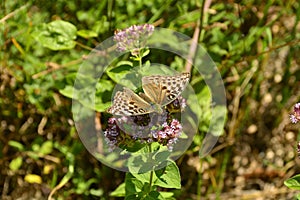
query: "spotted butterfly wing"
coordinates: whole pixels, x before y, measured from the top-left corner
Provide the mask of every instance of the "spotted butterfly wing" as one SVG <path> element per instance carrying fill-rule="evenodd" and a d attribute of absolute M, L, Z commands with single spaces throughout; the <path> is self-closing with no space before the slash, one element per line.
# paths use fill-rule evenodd
<path fill-rule="evenodd" d="M 151 105 L 128 88 L 123 88 L 123 91 L 118 91 L 115 96 L 113 101 L 113 105 L 108 109 L 108 112 L 115 115 L 128 116 L 140 115 L 145 114 L 152 112 L 153 112 Z"/>
<path fill-rule="evenodd" d="M 153 112 L 162 113 L 163 111 L 162 107 L 170 103 L 178 97 L 182 92 L 185 88 L 189 80 L 190 74 L 188 73 L 183 73 L 173 76 L 164 76 L 158 75 L 146 76 L 142 78 L 142 86 L 145 93 L 140 93 L 140 97 L 128 88 L 124 88 L 123 91 L 118 91 L 114 98 L 113 104 L 108 110 L 109 113 L 117 115 L 129 116 L 140 115 L 149 113 Z"/>
<path fill-rule="evenodd" d="M 170 103 L 174 100 L 180 95 L 187 85 L 189 81 L 190 75 L 191 74 L 187 72 L 172 76 L 162 76 L 160 75 L 146 76 L 142 78 L 142 82 L 143 86 L 144 94 L 142 93 L 139 95 L 141 96 L 149 102 L 157 104 L 161 106 L 164 106 Z"/>

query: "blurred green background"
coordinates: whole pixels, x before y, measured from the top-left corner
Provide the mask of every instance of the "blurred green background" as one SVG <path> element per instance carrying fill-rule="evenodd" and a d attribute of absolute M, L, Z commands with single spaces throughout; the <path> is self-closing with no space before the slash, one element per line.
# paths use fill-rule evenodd
<path fill-rule="evenodd" d="M 115 199 L 109 195 L 124 179 L 124 173 L 113 170 L 102 164 L 86 151 L 77 134 L 72 117 L 71 107 L 72 101 L 62 90 L 74 82 L 74 75 L 87 54 L 106 38 L 111 37 L 116 29 L 122 29 L 132 25 L 148 23 L 183 33 L 192 38 L 196 30 L 200 30 L 197 40 L 207 51 L 218 67 L 225 84 L 228 106 L 228 117 L 224 132 L 210 155 L 200 160 L 198 156 L 199 147 L 207 126 L 200 124 L 199 132 L 190 148 L 177 162 L 180 169 L 183 189 L 175 191 L 176 199 L 270 199 L 293 199 L 296 192 L 283 185 L 284 180 L 300 172 L 296 148 L 299 132 L 299 126 L 290 124 L 289 117 L 293 105 L 299 100 L 300 74 L 300 44 L 300 3 L 296 0 L 278 1 L 280 0 L 252 1 L 151 0 L 147 1 L 137 0 L 80 0 L 70 1 L 60 0 L 54 1 L 38 0 L 21 1 L 1 0 L 0 5 L 0 127 L 0 199 L 47 199 L 50 192 L 54 192 L 55 199 Z M 74 25 L 65 29 L 76 28 L 76 33 L 67 45 L 56 49 L 44 45 L 40 35 L 46 24 L 56 20 L 64 20 Z M 159 54 L 162 63 L 176 66 L 184 61 L 168 58 L 168 54 Z"/>

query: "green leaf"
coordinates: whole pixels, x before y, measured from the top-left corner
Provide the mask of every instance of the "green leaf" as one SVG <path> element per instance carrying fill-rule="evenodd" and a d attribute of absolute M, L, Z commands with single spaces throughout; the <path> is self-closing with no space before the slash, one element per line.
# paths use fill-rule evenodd
<path fill-rule="evenodd" d="M 172 200 L 170 199 L 174 200 L 173 199 L 175 200 L 174 196 L 173 198 L 174 193 L 172 192 L 160 192 L 161 196 L 163 196 L 164 199 L 167 199 Z"/>
<path fill-rule="evenodd" d="M 126 196 L 132 194 L 138 194 L 136 193 L 141 192 L 144 184 L 139 180 L 132 175 L 133 174 L 127 173 L 126 172 L 125 182 L 125 186 Z"/>
<path fill-rule="evenodd" d="M 33 31 L 32 36 L 45 47 L 46 47 L 52 50 L 60 50 L 73 49 L 76 44 L 75 40 L 76 38 L 77 32 L 77 28 L 72 24 L 68 22 L 61 20 L 56 20 L 58 21 L 54 21 L 47 24 L 42 24 L 41 26 L 37 27 L 35 31 Z"/>
<path fill-rule="evenodd" d="M 104 189 L 90 189 L 90 193 L 91 195 L 99 197 L 103 196 L 104 191 L 102 190 Z"/>
<path fill-rule="evenodd" d="M 169 151 L 161 151 L 163 152 L 158 152 L 155 156 L 155 160 L 161 161 L 165 161 L 168 160 L 168 159 L 171 154 L 171 152 Z"/>
<path fill-rule="evenodd" d="M 77 31 L 77 35 L 78 35 L 84 38 L 88 39 L 89 38 L 96 37 L 99 35 L 97 33 L 91 30 L 79 30 Z"/>
<path fill-rule="evenodd" d="M 111 104 L 111 92 L 113 88 L 113 84 L 112 81 L 108 80 L 102 79 L 96 83 L 97 79 L 87 76 L 83 74 L 78 74 L 77 79 L 77 83 L 76 84 L 77 88 L 74 88 L 73 85 L 67 85 L 62 89 L 59 90 L 59 92 L 67 97 L 77 100 L 85 107 L 101 112 L 105 111 Z"/>
<path fill-rule="evenodd" d="M 130 195 L 126 195 L 125 200 L 140 200 L 139 196 L 138 198 L 136 194 L 132 194 Z"/>
<path fill-rule="evenodd" d="M 151 191 L 147 197 L 146 196 L 145 200 L 164 200 L 163 196 L 159 193 L 161 192 L 154 191 Z"/>
<path fill-rule="evenodd" d="M 116 65 L 116 67 L 123 66 L 127 66 L 125 65 L 132 67 L 133 67 L 133 63 L 130 61 L 123 60 L 119 61 Z"/>
<path fill-rule="evenodd" d="M 150 176 L 144 172 L 148 172 L 154 169 L 159 166 L 164 164 L 165 160 L 159 160 L 159 157 L 157 158 L 154 156 L 158 154 L 157 153 L 161 152 L 167 148 L 165 146 L 165 148 L 161 146 L 158 142 L 154 142 L 152 143 L 151 144 L 151 148 L 153 152 L 149 153 L 149 148 L 150 147 L 146 146 L 131 154 L 134 155 L 130 157 L 128 161 L 131 164 L 127 167 L 129 167 L 129 171 L 136 177 L 140 180 L 146 181 L 144 180 L 150 181 L 149 180 L 149 178 L 145 178 L 145 180 L 141 179 L 137 177 L 140 176 Z"/>
<path fill-rule="evenodd" d="M 175 73 L 175 71 L 163 65 L 158 64 L 154 64 L 146 63 L 143 67 L 140 72 L 141 72 L 143 76 L 155 75 L 159 74 L 164 75 L 169 75 Z"/>
<path fill-rule="evenodd" d="M 158 179 L 154 182 L 154 185 L 166 188 L 171 188 L 180 189 L 181 187 L 181 180 L 179 170 L 175 162 L 173 161 L 168 161 L 171 163 L 163 169 L 157 170 L 156 169 L 155 173 Z"/>
<path fill-rule="evenodd" d="M 64 88 L 59 90 L 60 93 L 65 96 L 69 98 L 73 98 L 73 90 L 74 90 L 73 86 L 69 85 L 66 85 Z"/>
<path fill-rule="evenodd" d="M 127 87 L 133 90 L 135 90 L 137 86 L 133 82 L 137 80 L 137 79 L 136 75 L 132 69 L 132 63 L 128 62 L 121 62 L 123 63 L 119 63 L 116 67 L 110 68 L 106 71 L 107 75 L 115 82 L 119 84 Z"/>
<path fill-rule="evenodd" d="M 110 196 L 119 197 L 125 197 L 125 183 L 123 183 L 117 187 L 110 195 Z"/>
<path fill-rule="evenodd" d="M 50 154 L 53 150 L 53 142 L 51 141 L 47 141 L 43 143 L 39 150 L 40 153 L 44 155 L 46 155 Z"/>
<path fill-rule="evenodd" d="M 39 157 L 38 153 L 31 151 L 30 151 L 26 154 L 33 159 L 38 160 L 39 158 Z"/>
<path fill-rule="evenodd" d="M 288 187 L 292 189 L 295 189 L 300 190 L 300 174 L 294 176 L 293 177 L 288 179 L 285 181 L 284 180 L 284 184 Z"/>
<path fill-rule="evenodd" d="M 140 173 L 142 174 L 135 173 L 131 173 L 132 177 L 133 176 L 140 181 L 144 183 L 149 183 L 151 174 L 151 172 L 148 172 L 144 173 Z M 153 178 L 153 182 L 154 181 L 158 178 L 154 176 Z"/>
<path fill-rule="evenodd" d="M 85 191 L 88 191 L 91 185 L 92 184 L 97 183 L 97 180 L 94 178 L 88 179 L 90 180 L 85 181 L 80 177 L 74 177 L 73 180 L 73 184 L 74 182 L 77 186 L 75 190 L 76 193 L 79 194 L 83 194 L 87 192 Z"/>
<path fill-rule="evenodd" d="M 10 162 L 9 167 L 12 171 L 16 171 L 17 170 L 21 167 L 23 159 L 22 161 L 22 157 L 18 157 L 14 159 Z"/>
<path fill-rule="evenodd" d="M 11 139 L 8 143 L 9 145 L 19 150 L 19 151 L 23 151 L 24 149 L 24 145 L 19 142 L 12 140 Z"/>
<path fill-rule="evenodd" d="M 147 49 L 143 52 L 142 57 L 148 56 L 147 55 L 151 52 L 149 51 L 151 50 Z"/>
<path fill-rule="evenodd" d="M 96 88 L 97 93 L 99 92 L 101 93 L 107 91 L 111 91 L 113 88 L 113 83 L 109 80 L 101 79 L 98 83 L 97 81 Z"/>

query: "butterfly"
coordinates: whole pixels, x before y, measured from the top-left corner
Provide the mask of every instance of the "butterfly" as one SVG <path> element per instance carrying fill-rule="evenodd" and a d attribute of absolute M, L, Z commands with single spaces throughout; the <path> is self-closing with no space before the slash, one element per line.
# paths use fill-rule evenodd
<path fill-rule="evenodd" d="M 142 77 L 142 86 L 144 93 L 139 93 L 139 96 L 131 90 L 125 87 L 124 86 L 123 91 L 119 91 L 115 94 L 112 106 L 106 111 L 112 114 L 124 116 L 133 116 L 146 114 L 154 112 L 161 113 L 163 112 L 163 107 L 167 105 L 176 99 L 183 91 L 187 85 L 190 77 L 190 73 L 185 72 L 180 74 L 172 76 L 155 75 L 147 76 Z"/>

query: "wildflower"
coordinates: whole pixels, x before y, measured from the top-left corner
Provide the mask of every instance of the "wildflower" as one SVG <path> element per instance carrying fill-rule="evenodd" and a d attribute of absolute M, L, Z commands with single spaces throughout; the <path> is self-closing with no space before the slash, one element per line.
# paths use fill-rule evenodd
<path fill-rule="evenodd" d="M 104 132 L 105 140 L 109 147 L 109 150 L 112 151 L 117 147 L 124 147 L 124 148 L 128 147 L 133 146 L 134 141 L 135 141 L 140 138 L 139 137 L 135 135 L 132 136 L 132 135 L 127 134 L 126 129 L 120 125 L 129 123 L 128 122 L 128 118 L 123 116 L 124 117 L 117 118 L 113 117 L 108 119 L 108 124 L 106 129 Z"/>
<path fill-rule="evenodd" d="M 121 116 L 118 118 L 113 117 L 108 120 L 108 124 L 107 128 L 104 132 L 104 136 L 106 137 L 106 141 L 112 151 L 116 147 L 132 144 L 132 142 L 139 142 L 142 144 L 157 142 L 162 145 L 167 146 L 168 150 L 172 151 L 174 145 L 178 140 L 181 135 L 182 131 L 182 126 L 178 119 L 179 119 L 181 111 L 186 104 L 184 98 L 179 97 L 168 105 L 166 109 L 163 109 L 163 113 L 155 113 L 155 112 L 143 115 L 131 116 Z M 172 108 L 172 112 L 176 109 L 178 115 L 174 115 L 169 111 L 171 103 Z"/>
<path fill-rule="evenodd" d="M 298 123 L 296 122 L 300 121 L 300 103 L 298 103 L 294 105 L 294 113 L 290 115 L 290 119 L 292 123 Z"/>
<path fill-rule="evenodd" d="M 143 25 L 134 25 L 121 31 L 116 31 L 114 37 L 114 39 L 117 43 L 117 49 L 122 52 L 125 51 L 131 51 L 132 55 L 138 55 L 141 49 L 145 48 L 145 44 L 148 37 L 151 36 L 154 30 L 154 26 L 149 24 L 145 24 Z"/>
<path fill-rule="evenodd" d="M 158 141 L 159 143 L 167 146 L 170 152 L 171 151 L 173 150 L 173 146 L 181 135 L 182 131 L 182 126 L 178 120 L 176 119 L 171 119 L 173 120 L 169 123 L 163 123 L 162 128 L 162 129 L 157 132 L 152 132 L 152 136 L 154 140 L 154 141 Z"/>
<path fill-rule="evenodd" d="M 115 146 L 117 143 L 117 138 L 120 133 L 120 130 L 116 123 L 117 118 L 109 118 L 108 122 L 108 126 L 106 130 L 104 132 L 105 139 L 107 144 L 108 144 L 111 151 L 115 148 Z"/>

